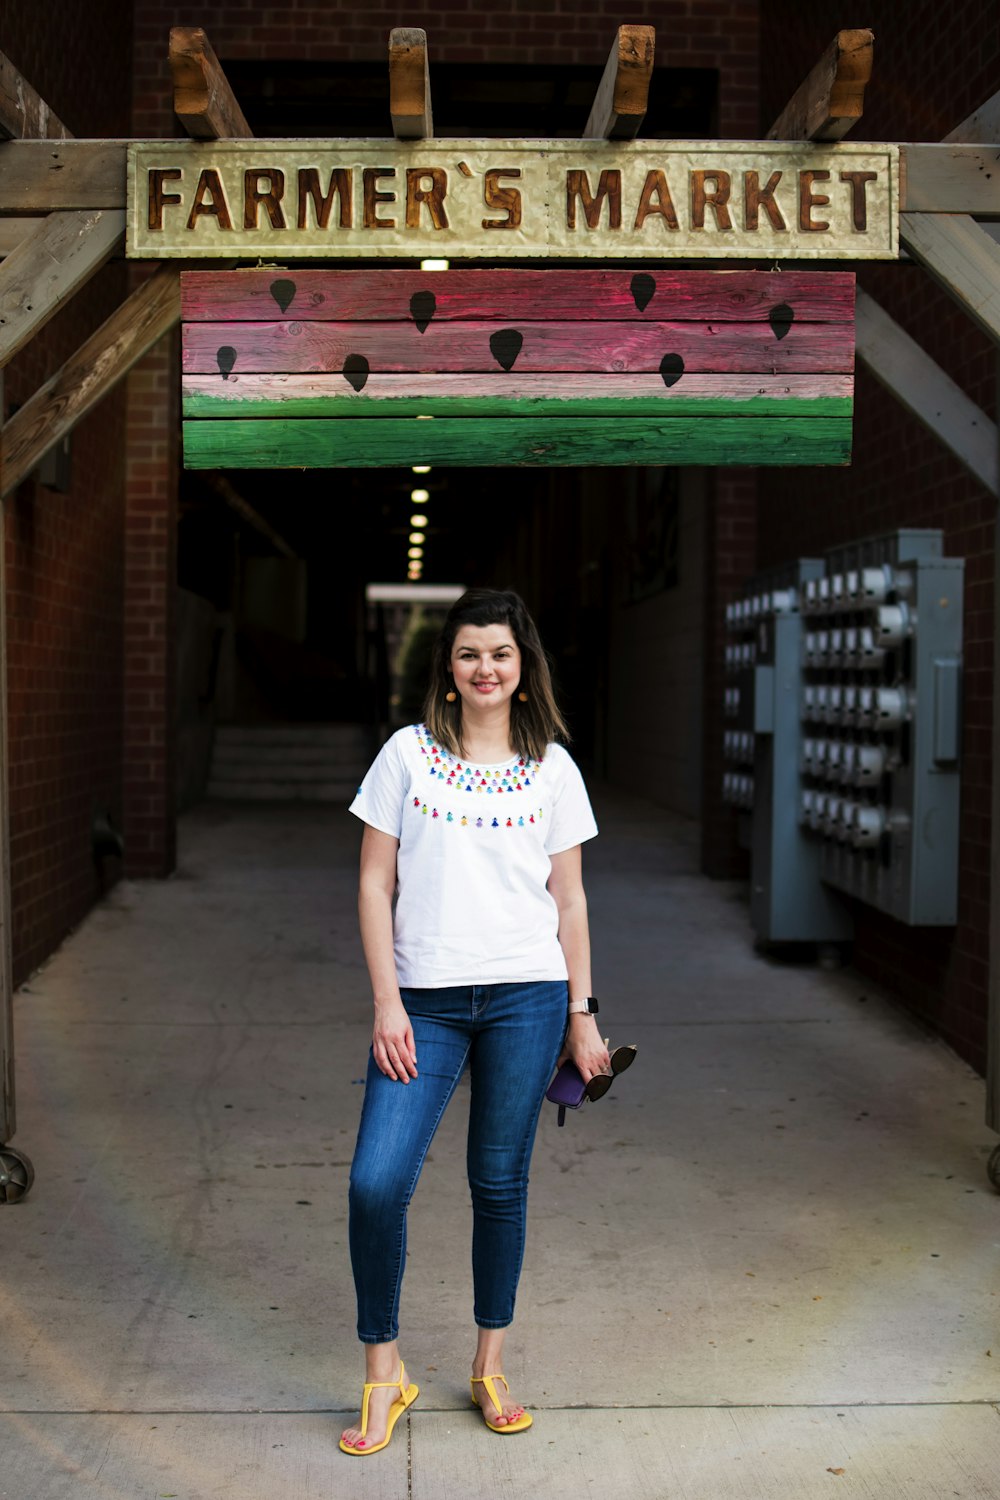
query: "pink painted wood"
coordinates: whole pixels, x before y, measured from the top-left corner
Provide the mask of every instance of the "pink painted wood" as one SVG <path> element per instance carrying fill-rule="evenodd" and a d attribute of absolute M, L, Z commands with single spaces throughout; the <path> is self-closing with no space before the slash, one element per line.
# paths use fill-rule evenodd
<path fill-rule="evenodd" d="M 334 396 L 365 404 L 409 397 L 494 398 L 533 400 L 541 398 L 570 401 L 604 398 L 674 400 L 752 400 L 755 396 L 799 401 L 826 398 L 852 398 L 854 382 L 850 374 L 689 374 L 668 389 L 659 373 L 619 374 L 610 380 L 607 374 L 467 374 L 370 374 L 361 392 L 353 390 L 341 372 L 293 374 L 241 374 L 235 370 L 223 381 L 217 368 L 213 373 L 188 374 L 181 378 L 184 397 L 209 396 L 234 401 L 267 401 L 279 404 L 285 401 L 318 400 Z"/>
<path fill-rule="evenodd" d="M 441 274 L 407 270 L 348 270 L 188 271 L 181 275 L 182 319 L 186 322 L 263 321 L 275 318 L 327 322 L 412 320 L 410 302 L 415 292 L 434 295 L 433 319 L 512 322 L 566 320 L 764 322 L 775 305 L 791 305 L 799 322 L 852 322 L 854 314 L 854 274 L 842 272 L 678 270 L 489 270 L 457 268 Z"/>
<path fill-rule="evenodd" d="M 618 324 L 530 323 L 518 330 L 523 340 L 513 362 L 518 372 L 548 371 L 625 373 L 658 370 L 665 355 L 679 355 L 688 372 L 775 373 L 850 372 L 855 361 L 853 324 L 802 324 L 795 322 L 778 338 L 768 323 L 700 323 Z M 232 371 L 262 373 L 340 371 L 349 355 L 364 356 L 372 372 L 502 372 L 502 366 L 491 352 L 490 340 L 502 331 L 488 325 L 431 323 L 422 335 L 413 324 L 374 324 L 280 323 L 187 324 L 183 332 L 183 370 L 189 373 L 218 373 L 224 360 Z"/>

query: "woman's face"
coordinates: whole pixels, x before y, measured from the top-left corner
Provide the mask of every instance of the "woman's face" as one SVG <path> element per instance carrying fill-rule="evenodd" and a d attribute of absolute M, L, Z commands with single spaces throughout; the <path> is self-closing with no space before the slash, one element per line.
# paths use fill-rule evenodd
<path fill-rule="evenodd" d="M 493 624 L 484 626 L 462 625 L 456 634 L 452 649 L 450 665 L 456 689 L 466 711 L 481 713 L 485 711 L 492 712 L 509 703 L 520 682 L 521 670 L 521 654 L 511 630 L 507 625 Z"/>

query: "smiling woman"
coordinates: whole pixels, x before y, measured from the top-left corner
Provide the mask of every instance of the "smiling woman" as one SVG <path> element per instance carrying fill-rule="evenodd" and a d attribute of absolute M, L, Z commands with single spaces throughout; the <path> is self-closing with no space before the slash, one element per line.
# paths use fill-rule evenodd
<path fill-rule="evenodd" d="M 500 1368 L 504 1337 L 511 1322 L 525 1241 L 528 1166 L 544 1092 L 561 1057 L 571 1056 L 585 1081 L 609 1068 L 609 1054 L 594 1020 L 586 902 L 581 877 L 581 844 L 598 832 L 580 773 L 558 740 L 565 737 L 538 632 L 519 595 L 471 589 L 453 604 L 436 647 L 424 722 L 401 729 L 384 745 L 350 809 L 366 824 L 362 845 L 359 913 L 376 1014 L 365 1096 L 351 1176 L 351 1253 L 358 1299 L 358 1333 L 367 1350 L 361 1422 L 344 1433 L 340 1447 L 361 1457 L 384 1448 L 396 1421 L 418 1395 L 403 1369 L 397 1346 L 400 1286 L 405 1262 L 406 1210 L 439 1119 L 468 1063 L 472 1085 L 468 1162 L 474 1214 L 473 1257 L 477 1343 L 472 1366 L 472 1396 L 492 1431 L 510 1435 L 531 1426 L 532 1416 L 512 1398 Z"/>

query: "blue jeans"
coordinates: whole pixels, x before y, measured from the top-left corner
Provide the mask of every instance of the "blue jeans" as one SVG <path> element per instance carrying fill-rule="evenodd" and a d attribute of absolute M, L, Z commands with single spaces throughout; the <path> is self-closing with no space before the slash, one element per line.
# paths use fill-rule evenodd
<path fill-rule="evenodd" d="M 565 980 L 401 990 L 414 1033 L 418 1074 L 408 1085 L 384 1076 L 369 1054 L 366 1090 L 350 1181 L 350 1250 L 357 1294 L 359 1339 L 367 1343 L 389 1342 L 398 1337 L 398 1309 L 406 1249 L 406 1212 L 435 1130 L 467 1064 L 470 1068 L 471 1092 L 467 1163 L 474 1215 L 473 1239 L 474 1317 L 479 1327 L 502 1328 L 511 1324 L 524 1247 L 529 1162 L 540 1111 L 566 1032 L 568 991 Z"/>

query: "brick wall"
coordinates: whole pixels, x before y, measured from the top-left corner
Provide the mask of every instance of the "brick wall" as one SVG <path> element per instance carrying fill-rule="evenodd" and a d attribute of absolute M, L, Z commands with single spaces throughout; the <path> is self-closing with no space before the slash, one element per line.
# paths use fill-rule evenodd
<path fill-rule="evenodd" d="M 130 373 L 127 383 L 127 457 L 124 547 L 125 562 L 124 677 L 124 794 L 127 871 L 134 877 L 167 876 L 174 867 L 176 851 L 175 806 L 176 715 L 174 618 L 176 594 L 177 499 L 179 454 L 179 333 L 162 339 Z"/>
<path fill-rule="evenodd" d="M 96 810 L 121 818 L 122 525 L 124 458 L 124 393 L 119 389 L 75 429 L 72 440 L 72 489 L 59 495 L 30 478 L 5 503 L 9 718 L 8 730 L 11 844 L 12 938 L 15 980 L 20 980 L 49 953 L 91 905 L 100 887 L 91 852 L 91 820 Z M 58 17 L 67 43 L 55 44 L 51 25 L 40 25 L 38 4 L 6 0 L 0 15 L 0 47 L 74 134 L 127 134 L 129 113 L 129 44 L 115 0 L 63 0 Z M 114 309 L 126 287 L 123 263 L 106 266 L 4 371 L 4 407 L 22 404 Z"/>
<path fill-rule="evenodd" d="M 170 25 L 203 25 L 220 59 L 277 58 L 368 61 L 386 58 L 388 32 L 398 25 L 421 26 L 427 31 L 432 62 L 483 62 L 535 64 L 600 64 L 606 60 L 617 26 L 624 22 L 657 26 L 659 61 L 678 67 L 720 67 L 720 134 L 738 136 L 757 133 L 757 0 L 639 0 L 625 8 L 600 0 L 445 0 L 439 5 L 359 5 L 353 0 L 329 0 L 311 5 L 305 0 L 276 0 L 264 7 L 255 0 L 218 0 L 198 6 L 196 17 L 189 6 L 155 0 L 136 0 L 134 133 L 153 137 L 175 135 L 170 106 L 166 52 Z M 497 121 L 498 133 L 517 133 L 516 121 Z M 337 120 L 330 120 L 330 134 L 336 134 Z M 386 102 L 386 134 L 391 133 Z"/>
<path fill-rule="evenodd" d="M 944 528 L 947 554 L 966 557 L 965 684 L 960 918 L 956 929 L 915 931 L 858 906 L 856 962 L 930 1022 L 976 1067 L 984 1067 L 987 997 L 993 605 L 992 590 L 995 503 L 922 425 L 906 415 L 889 394 L 858 369 L 853 466 L 848 470 L 770 471 L 760 479 L 759 560 L 761 565 L 823 550 L 842 541 L 907 525 Z M 762 6 L 762 122 L 765 128 L 838 28 L 869 23 L 875 32 L 875 66 L 863 120 L 853 133 L 861 140 L 938 140 L 988 97 L 999 84 L 1000 36 L 994 4 L 972 0 L 947 8 L 882 0 L 863 16 L 841 3 L 817 9 L 770 1 Z M 990 344 L 920 268 L 901 264 L 860 269 L 859 281 L 988 414 L 994 414 L 996 353 Z"/>
<path fill-rule="evenodd" d="M 738 595 L 746 576 L 754 570 L 757 539 L 757 503 L 758 471 L 748 467 L 715 470 L 714 493 L 709 503 L 705 552 L 704 722 L 701 840 L 701 869 L 714 878 L 744 877 L 748 872 L 748 858 L 737 842 L 737 814 L 722 803 L 720 793 L 723 774 L 725 606 Z"/>

